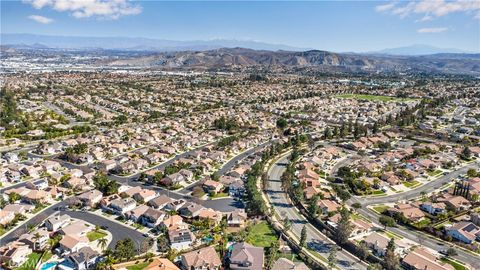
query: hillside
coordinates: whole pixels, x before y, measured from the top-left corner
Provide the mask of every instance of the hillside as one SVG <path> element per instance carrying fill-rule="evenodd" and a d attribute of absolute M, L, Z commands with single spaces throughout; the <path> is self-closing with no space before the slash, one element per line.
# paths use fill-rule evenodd
<path fill-rule="evenodd" d="M 414 71 L 432 73 L 446 73 L 480 75 L 480 54 L 443 54 L 424 56 L 382 56 L 351 54 L 343 54 L 314 50 L 302 52 L 254 50 L 241 48 L 223 48 L 209 51 L 190 51 L 155 53 L 147 56 L 129 57 L 107 61 L 103 61 L 99 64 L 110 66 L 177 69 L 223 69 L 249 67 L 256 66 L 260 67 L 301 68 L 339 69 L 347 71 L 369 71 L 373 72 L 384 71 Z"/>

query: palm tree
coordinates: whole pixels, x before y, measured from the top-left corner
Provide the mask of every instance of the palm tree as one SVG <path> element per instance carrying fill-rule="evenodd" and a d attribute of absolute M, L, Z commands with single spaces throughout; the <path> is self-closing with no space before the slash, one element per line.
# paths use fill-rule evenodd
<path fill-rule="evenodd" d="M 34 241 L 34 245 L 33 245 L 35 250 L 38 250 L 38 246 L 36 245 L 40 244 L 37 242 L 40 240 L 41 236 L 39 232 L 35 232 L 35 233 L 32 238 Z"/>
<path fill-rule="evenodd" d="M 108 242 L 107 238 L 103 237 L 99 239 L 98 240 L 98 246 L 102 249 L 100 250 L 105 250 L 106 246 L 107 246 L 107 242 Z"/>

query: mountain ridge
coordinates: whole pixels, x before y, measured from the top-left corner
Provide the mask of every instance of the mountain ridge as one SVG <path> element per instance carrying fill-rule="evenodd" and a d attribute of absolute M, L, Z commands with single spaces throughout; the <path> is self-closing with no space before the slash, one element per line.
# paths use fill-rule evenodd
<path fill-rule="evenodd" d="M 164 68 L 211 69 L 253 67 L 251 66 L 263 67 L 300 68 L 341 69 L 347 71 L 368 71 L 372 72 L 385 71 L 409 71 L 416 70 L 422 72 L 467 74 L 480 75 L 480 54 L 461 55 L 453 54 L 442 54 L 423 56 L 385 56 L 354 54 L 346 54 L 317 50 L 310 50 L 301 52 L 291 51 L 279 51 L 257 50 L 242 48 L 222 48 L 208 51 L 188 51 L 155 53 L 145 56 L 134 57 L 110 60 L 101 62 L 102 65 L 120 67 Z"/>

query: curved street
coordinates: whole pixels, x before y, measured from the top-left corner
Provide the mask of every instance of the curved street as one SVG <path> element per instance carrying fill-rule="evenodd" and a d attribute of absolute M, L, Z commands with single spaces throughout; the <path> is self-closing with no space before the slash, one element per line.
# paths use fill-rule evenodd
<path fill-rule="evenodd" d="M 44 220 L 53 215 L 58 214 L 68 214 L 73 218 L 80 219 L 95 225 L 102 226 L 107 226 L 106 230 L 112 234 L 112 241 L 109 243 L 108 248 L 114 248 L 116 243 L 126 237 L 130 237 L 134 242 L 138 250 L 143 242 L 149 238 L 138 231 L 125 225 L 115 222 L 99 215 L 81 211 L 57 210 L 58 209 L 62 209 L 67 204 L 63 201 L 50 206 L 31 218 L 19 227 L 17 227 L 3 235 L 0 239 L 0 247 L 14 241 L 23 234 L 28 232 L 29 227 L 41 225 L 44 221 Z"/>

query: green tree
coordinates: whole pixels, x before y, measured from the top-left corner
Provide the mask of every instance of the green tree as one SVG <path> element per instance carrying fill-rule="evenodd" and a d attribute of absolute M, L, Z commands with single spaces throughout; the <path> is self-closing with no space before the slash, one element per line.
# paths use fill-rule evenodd
<path fill-rule="evenodd" d="M 319 210 L 318 201 L 319 200 L 318 196 L 313 196 L 309 202 L 308 207 L 308 213 L 309 213 L 311 217 L 316 218 L 318 215 L 318 208 Z"/>
<path fill-rule="evenodd" d="M 305 224 L 302 228 L 301 232 L 300 241 L 300 245 L 301 247 L 305 247 L 306 246 L 307 234 L 307 230 Z"/>
<path fill-rule="evenodd" d="M 362 206 L 360 203 L 356 202 L 357 203 L 353 203 L 351 206 L 356 210 L 360 209 Z"/>
<path fill-rule="evenodd" d="M 469 169 L 467 172 L 467 176 L 471 178 L 476 177 L 478 175 L 477 171 L 473 168 Z"/>
<path fill-rule="evenodd" d="M 34 241 L 34 249 L 37 250 L 39 249 L 38 242 L 40 240 L 41 236 L 39 232 L 35 232 L 32 238 Z"/>
<path fill-rule="evenodd" d="M 333 246 L 330 250 L 328 258 L 327 257 L 328 263 L 328 268 L 330 269 L 334 269 L 336 264 L 337 264 L 337 247 L 335 246 Z"/>
<path fill-rule="evenodd" d="M 365 241 L 361 241 L 357 247 L 357 251 L 356 253 L 361 260 L 365 261 L 369 254 L 368 247 Z"/>
<path fill-rule="evenodd" d="M 275 263 L 279 247 L 279 241 L 277 240 L 276 242 L 275 240 L 269 248 L 269 252 L 267 258 L 267 269 L 271 269 L 271 268 L 274 264 Z"/>
<path fill-rule="evenodd" d="M 276 125 L 277 127 L 283 130 L 284 129 L 286 128 L 288 124 L 287 120 L 283 118 L 279 118 L 278 120 L 277 118 Z"/>
<path fill-rule="evenodd" d="M 446 252 L 447 256 L 452 257 L 458 255 L 458 254 L 455 248 L 449 247 L 451 248 L 448 248 Z"/>
<path fill-rule="evenodd" d="M 353 230 L 353 226 L 350 221 L 350 212 L 344 207 L 342 207 L 340 211 L 340 216 L 341 216 L 338 222 L 336 229 L 336 237 L 339 243 L 341 244 L 345 244 L 348 240 L 349 237 Z"/>
<path fill-rule="evenodd" d="M 466 146 L 465 146 L 460 155 L 461 158 L 465 160 L 469 160 L 470 159 L 472 154 L 470 148 Z"/>
<path fill-rule="evenodd" d="M 8 195 L 9 199 L 10 204 L 11 203 L 14 203 L 22 198 L 21 197 L 19 194 L 18 194 L 14 192 L 13 192 Z"/>
<path fill-rule="evenodd" d="M 157 245 L 158 251 L 164 253 L 169 251 L 170 250 L 170 246 L 169 241 L 165 234 L 161 234 L 157 239 Z"/>
<path fill-rule="evenodd" d="M 383 215 L 382 214 L 379 218 L 379 223 L 383 225 L 385 230 L 386 230 L 387 227 L 394 227 L 396 224 L 395 220 L 391 217 Z"/>
<path fill-rule="evenodd" d="M 99 246 L 101 250 L 105 250 L 105 249 L 107 246 L 108 241 L 107 238 L 103 237 L 99 239 L 98 240 L 98 246 Z"/>
<path fill-rule="evenodd" d="M 118 193 L 118 189 L 119 185 L 116 181 L 108 179 L 107 176 L 103 173 L 99 172 L 93 177 L 93 181 L 95 188 L 99 190 L 105 195 L 111 195 L 117 193 Z"/>
<path fill-rule="evenodd" d="M 119 240 L 116 244 L 114 253 L 116 258 L 123 261 L 123 260 L 127 261 L 134 257 L 136 253 L 136 248 L 134 243 L 132 239 L 130 238 L 124 238 L 126 239 Z"/>
<path fill-rule="evenodd" d="M 399 259 L 395 253 L 395 245 L 394 238 L 391 238 L 387 245 L 386 251 L 385 254 L 385 266 L 386 270 L 396 270 L 400 268 L 400 264 Z"/>

